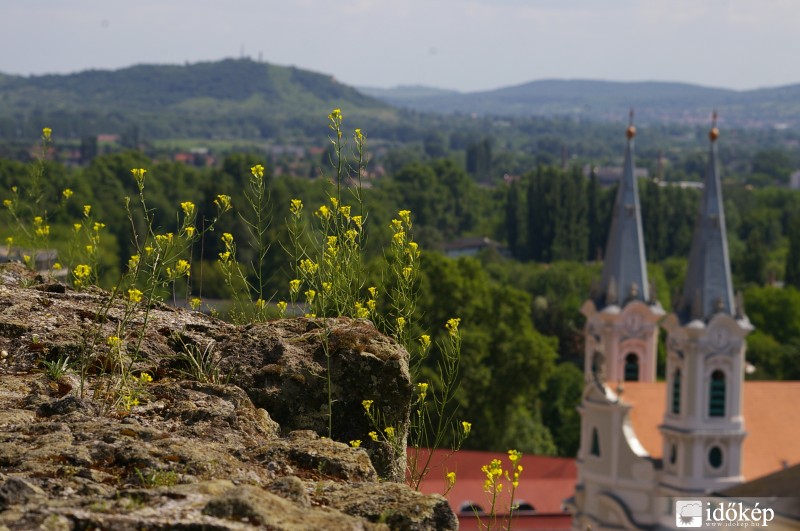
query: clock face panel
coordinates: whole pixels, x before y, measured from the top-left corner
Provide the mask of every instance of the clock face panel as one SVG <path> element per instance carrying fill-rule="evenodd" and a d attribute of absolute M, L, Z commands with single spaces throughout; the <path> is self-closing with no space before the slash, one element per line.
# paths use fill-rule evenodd
<path fill-rule="evenodd" d="M 716 328 L 710 332 L 709 340 L 712 346 L 716 349 L 721 349 L 727 345 L 729 341 L 726 331 L 721 328 Z"/>
<path fill-rule="evenodd" d="M 628 334 L 633 335 L 641 329 L 642 325 L 642 318 L 640 314 L 636 313 L 632 313 L 625 317 L 623 325 Z"/>

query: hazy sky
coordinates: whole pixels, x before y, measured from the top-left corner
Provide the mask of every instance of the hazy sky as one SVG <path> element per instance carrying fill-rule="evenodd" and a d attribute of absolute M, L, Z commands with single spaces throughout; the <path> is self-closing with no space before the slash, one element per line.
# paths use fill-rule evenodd
<path fill-rule="evenodd" d="M 328 73 L 347 84 L 382 87 L 419 84 L 469 91 L 495 88 L 540 79 L 565 78 L 678 81 L 738 89 L 774 86 L 800 82 L 800 0 L 280 0 L 0 0 L 0 72 L 18 74 L 66 73 L 92 68 L 113 69 L 141 63 L 178 63 L 214 60 L 245 54 L 251 58 Z"/>

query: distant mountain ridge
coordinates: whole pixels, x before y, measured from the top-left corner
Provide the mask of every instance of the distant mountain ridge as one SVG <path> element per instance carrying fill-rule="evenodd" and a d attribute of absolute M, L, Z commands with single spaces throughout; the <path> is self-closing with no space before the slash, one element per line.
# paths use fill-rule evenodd
<path fill-rule="evenodd" d="M 398 109 L 412 109 L 423 113 L 523 117 L 561 117 L 598 122 L 619 122 L 626 119 L 629 108 L 635 108 L 637 124 L 658 123 L 707 124 L 712 110 L 717 109 L 725 126 L 800 129 L 800 85 L 739 92 L 680 83 L 573 80 L 546 80 L 486 91 L 466 93 L 423 86 L 405 86 L 389 89 L 347 86 L 329 75 L 247 59 L 230 59 L 181 65 L 139 65 L 117 70 L 91 70 L 65 75 L 18 76 L 0 73 L 0 139 L 37 138 L 43 125 L 56 129 L 63 138 L 80 138 L 101 133 L 123 133 L 135 130 L 135 137 L 158 138 L 260 139 L 279 138 L 288 143 L 293 139 L 318 137 L 325 129 L 327 113 L 338 106 L 347 112 L 348 124 L 357 124 L 378 138 L 406 141 L 416 137 L 421 123 Z"/>
<path fill-rule="evenodd" d="M 618 121 L 626 116 L 629 108 L 636 109 L 637 122 L 707 123 L 711 112 L 716 108 L 727 124 L 755 127 L 800 127 L 800 84 L 773 88 L 739 91 L 673 82 L 623 82 L 588 80 L 542 80 L 487 91 L 471 92 L 442 91 L 431 87 L 415 87 L 411 92 L 407 86 L 396 89 L 359 89 L 367 94 L 393 105 L 423 112 L 453 113 L 506 116 L 567 116 L 603 121 Z"/>

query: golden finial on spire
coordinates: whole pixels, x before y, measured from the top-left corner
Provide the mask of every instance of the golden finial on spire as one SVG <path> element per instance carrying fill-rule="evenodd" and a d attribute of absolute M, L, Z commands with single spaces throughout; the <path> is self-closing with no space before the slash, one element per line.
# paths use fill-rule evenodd
<path fill-rule="evenodd" d="M 715 109 L 712 114 L 712 127 L 709 133 L 709 137 L 712 142 L 716 141 L 719 135 L 719 130 L 716 126 L 717 120 L 717 112 Z"/>
<path fill-rule="evenodd" d="M 633 139 L 636 133 L 636 129 L 633 125 L 633 124 L 634 111 L 632 107 L 629 112 L 629 123 L 628 127 L 626 131 L 626 135 L 628 139 Z"/>

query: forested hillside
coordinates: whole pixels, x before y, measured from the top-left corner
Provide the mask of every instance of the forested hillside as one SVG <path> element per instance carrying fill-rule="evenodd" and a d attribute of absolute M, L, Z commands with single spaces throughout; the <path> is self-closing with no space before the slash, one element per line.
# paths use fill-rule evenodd
<path fill-rule="evenodd" d="M 355 117 L 361 113 L 375 117 L 384 115 L 390 122 L 395 113 L 388 106 L 338 82 L 331 76 L 291 67 L 282 67 L 243 59 L 185 65 L 141 65 L 114 71 L 92 70 L 69 75 L 19 76 L 0 76 L 0 138 L 12 139 L 18 136 L 37 135 L 43 124 L 61 132 L 64 138 L 76 138 L 99 133 L 122 133 L 135 125 L 149 138 L 264 138 L 280 134 L 286 137 L 316 133 L 324 122 L 321 118 L 334 106 L 347 106 Z"/>

